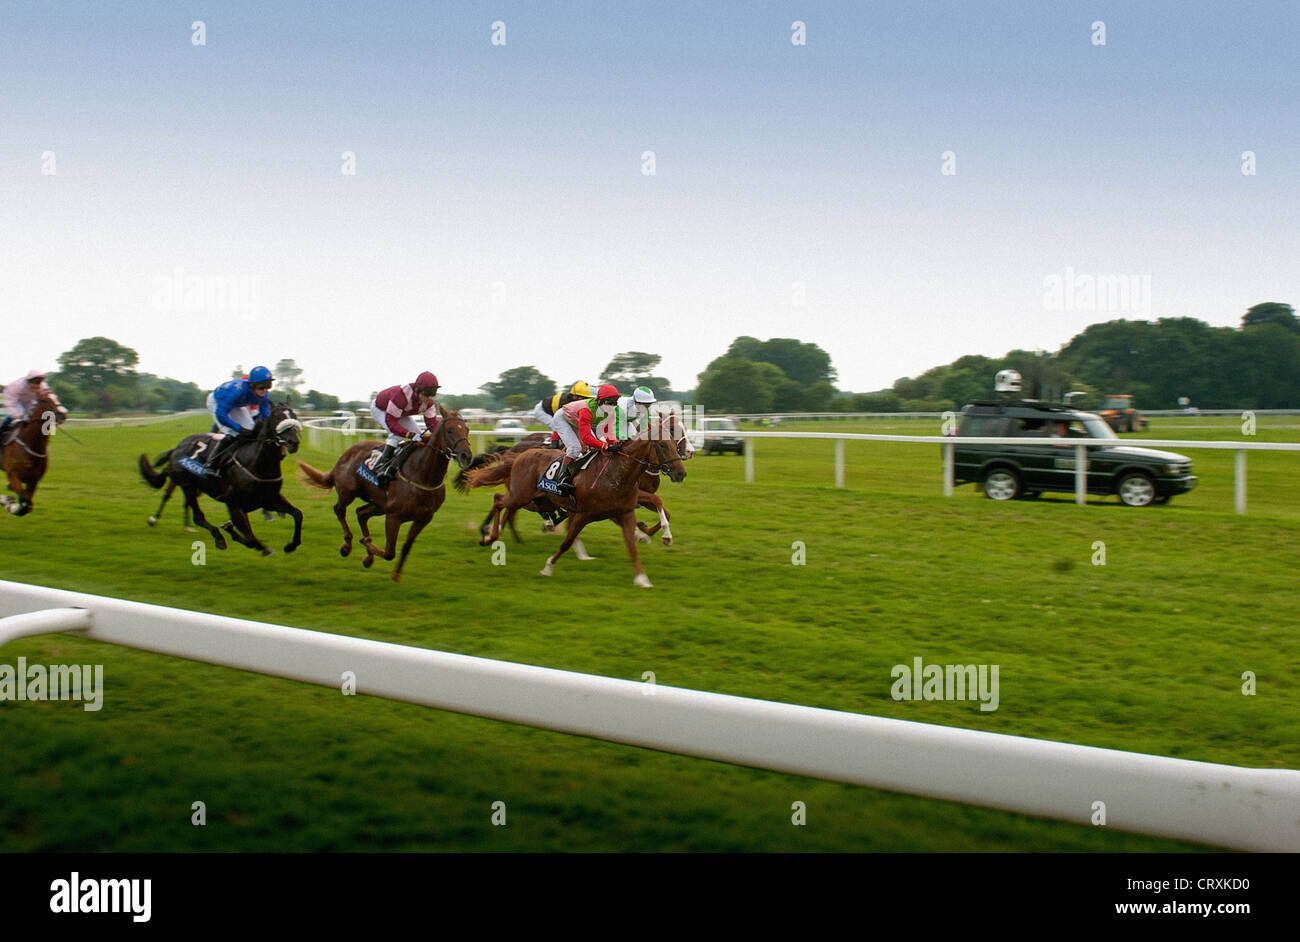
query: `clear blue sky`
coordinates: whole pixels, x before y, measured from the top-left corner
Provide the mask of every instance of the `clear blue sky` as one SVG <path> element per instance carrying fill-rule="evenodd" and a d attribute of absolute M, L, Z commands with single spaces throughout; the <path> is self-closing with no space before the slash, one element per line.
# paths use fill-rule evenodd
<path fill-rule="evenodd" d="M 471 392 L 506 368 L 531 363 L 556 380 L 595 379 L 614 354 L 635 348 L 664 355 L 661 371 L 682 389 L 737 335 L 800 337 L 830 352 L 843 388 L 869 391 L 969 352 L 996 356 L 1015 346 L 1054 350 L 1088 323 L 1118 317 L 1190 316 L 1233 326 L 1254 302 L 1300 302 L 1300 86 L 1296 66 L 1297 2 L 708 3 L 341 3 L 59 4 L 6 2 L 0 9 L 0 295 L 5 327 L 0 373 L 6 379 L 54 361 L 79 338 L 102 333 L 138 350 L 141 369 L 214 386 L 235 366 L 296 358 L 308 384 L 351 399 L 432 368 L 448 392 Z M 1067 275 L 1149 278 L 1150 294 L 1113 310 L 1046 303 L 1044 280 Z M 248 295 L 187 305 L 168 295 L 179 268 L 181 279 L 236 279 Z M 806 23 L 806 46 L 791 44 L 793 21 Z M 193 21 L 205 22 L 206 46 L 191 43 Z M 343 151 L 355 153 L 356 175 L 341 174 Z M 1257 173 L 1242 175 L 1243 151 L 1255 152 Z M 505 22 L 505 45 L 492 45 L 493 22 Z M 955 175 L 941 174 L 944 151 L 955 153 Z M 1093 21 L 1105 22 L 1106 45 L 1094 45 Z M 655 152 L 655 175 L 643 174 L 642 152 Z"/>

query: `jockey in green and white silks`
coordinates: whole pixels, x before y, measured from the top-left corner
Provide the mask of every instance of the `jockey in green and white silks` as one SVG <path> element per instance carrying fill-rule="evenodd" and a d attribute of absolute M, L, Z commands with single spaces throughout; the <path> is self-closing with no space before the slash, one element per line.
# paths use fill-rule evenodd
<path fill-rule="evenodd" d="M 638 435 L 645 420 L 649 414 L 649 406 L 657 400 L 652 391 L 647 386 L 639 386 L 634 390 L 633 395 L 619 398 L 613 411 L 600 427 L 600 434 L 606 438 L 613 438 L 620 441 L 629 439 Z"/>

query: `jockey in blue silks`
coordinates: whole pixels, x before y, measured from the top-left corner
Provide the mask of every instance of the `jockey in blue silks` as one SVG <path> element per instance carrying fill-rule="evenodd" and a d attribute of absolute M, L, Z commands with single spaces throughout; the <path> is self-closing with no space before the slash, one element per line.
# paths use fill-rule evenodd
<path fill-rule="evenodd" d="M 206 465 L 211 468 L 215 459 L 242 430 L 252 430 L 255 421 L 267 419 L 270 415 L 269 391 L 273 384 L 273 377 L 270 370 L 263 365 L 250 370 L 247 379 L 231 380 L 216 388 L 208 397 L 207 404 L 215 424 L 213 430 L 225 434 L 211 450 Z"/>

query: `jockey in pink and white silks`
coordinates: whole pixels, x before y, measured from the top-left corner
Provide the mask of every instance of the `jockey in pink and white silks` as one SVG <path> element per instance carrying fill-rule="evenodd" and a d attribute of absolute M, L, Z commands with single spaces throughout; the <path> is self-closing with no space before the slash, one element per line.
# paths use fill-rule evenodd
<path fill-rule="evenodd" d="M 10 424 L 28 420 L 37 402 L 46 394 L 52 394 L 52 390 L 46 381 L 46 374 L 34 369 L 25 376 L 15 380 L 4 387 L 4 420 L 0 425 L 0 441 L 3 441 L 4 435 Z M 61 404 L 58 408 L 61 414 L 66 414 L 67 410 Z"/>
<path fill-rule="evenodd" d="M 412 383 L 391 387 L 378 393 L 370 408 L 373 420 L 389 432 L 381 458 L 375 470 L 376 476 L 383 485 L 391 481 L 400 463 L 397 459 L 399 452 L 404 456 L 406 449 L 398 447 L 408 442 L 422 444 L 431 437 L 441 419 L 435 399 L 439 386 L 438 378 L 429 371 L 423 371 Z M 427 432 L 422 434 L 415 420 L 416 415 L 424 415 Z"/>

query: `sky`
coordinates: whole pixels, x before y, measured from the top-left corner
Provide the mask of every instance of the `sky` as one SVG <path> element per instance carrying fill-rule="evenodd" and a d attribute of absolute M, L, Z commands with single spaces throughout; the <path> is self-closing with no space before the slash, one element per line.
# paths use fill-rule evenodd
<path fill-rule="evenodd" d="M 215 387 L 236 368 L 296 359 L 306 385 L 350 400 L 432 369 L 447 394 L 470 394 L 508 368 L 530 364 L 561 384 L 598 375 L 615 354 L 635 349 L 663 355 L 659 371 L 682 390 L 739 335 L 800 338 L 829 352 L 842 390 L 871 391 L 969 353 L 998 356 L 1014 348 L 1056 350 L 1091 322 L 1188 316 L 1235 327 L 1248 306 L 1264 301 L 1300 302 L 1300 71 L 1294 67 L 1300 4 L 1287 2 L 1091 2 L 477 3 L 6 3 L 0 10 L 0 380 L 49 368 L 82 337 L 105 335 L 138 351 L 140 370 Z"/>

